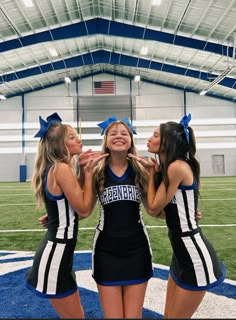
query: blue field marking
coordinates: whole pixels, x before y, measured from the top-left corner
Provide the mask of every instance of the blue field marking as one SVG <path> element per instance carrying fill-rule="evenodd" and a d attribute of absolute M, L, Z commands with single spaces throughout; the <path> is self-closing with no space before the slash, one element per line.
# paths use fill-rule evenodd
<path fill-rule="evenodd" d="M 33 260 L 33 257 L 29 257 L 27 256 L 25 257 L 20 257 L 12 258 L 1 260 L 0 261 L 1 264 L 12 262 L 23 261 Z"/>
<path fill-rule="evenodd" d="M 41 318 L 41 319 L 58 318 L 47 299 L 42 299 L 35 295 L 24 287 L 25 274 L 29 267 L 29 261 L 32 260 L 32 256 L 23 253 L 16 252 L 16 258 L 13 257 L 14 252 L 0 252 L 0 286 L 1 290 L 0 309 L 0 318 L 26 318 L 30 319 Z M 102 315 L 97 292 L 86 287 L 79 286 L 79 290 L 81 298 L 81 302 L 84 308 L 86 318 L 102 319 Z M 74 268 L 76 272 L 82 271 L 83 277 L 85 277 L 87 282 L 91 284 L 93 281 L 91 274 L 91 252 L 75 252 L 74 259 Z M 215 295 L 230 298 L 231 303 L 236 297 L 236 285 L 225 282 L 210 291 Z M 150 282 L 155 279 L 164 281 L 163 286 L 165 286 L 168 275 L 168 267 L 154 266 L 154 275 Z M 143 314 L 143 318 L 156 319 L 164 318 L 163 317 L 160 310 L 157 311 L 155 306 L 147 308 L 144 305 Z M 159 289 L 157 286 L 156 295 L 154 302 L 158 300 Z M 148 290 L 147 293 L 147 299 L 152 298 L 148 296 Z M 10 271 L 6 269 L 11 266 Z M 9 259 L 6 258 L 9 253 Z M 236 299 L 234 307 L 236 307 Z"/>
<path fill-rule="evenodd" d="M 0 257 L 3 257 L 9 255 L 9 252 L 8 251 L 4 252 L 6 251 L 1 251 L 0 253 Z"/>

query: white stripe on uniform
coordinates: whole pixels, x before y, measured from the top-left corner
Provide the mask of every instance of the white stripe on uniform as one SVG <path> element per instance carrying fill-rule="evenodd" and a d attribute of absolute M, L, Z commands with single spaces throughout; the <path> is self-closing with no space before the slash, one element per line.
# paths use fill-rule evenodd
<path fill-rule="evenodd" d="M 47 294 L 55 294 L 56 292 L 58 280 L 58 274 L 61 263 L 62 258 L 65 248 L 66 244 L 58 243 L 57 242 L 56 246 L 51 263 L 48 275 L 48 278 L 49 280 L 47 284 Z"/>
<path fill-rule="evenodd" d="M 48 258 L 50 254 L 52 248 L 53 242 L 49 241 L 48 241 L 47 245 L 44 250 L 42 255 L 41 258 L 38 271 L 38 279 L 36 289 L 37 290 L 41 292 L 43 292 L 44 280 L 45 276 L 45 272 L 48 260 Z"/>
<path fill-rule="evenodd" d="M 73 208 L 69 205 L 69 220 L 68 233 L 67 237 L 68 239 L 72 239 L 73 238 L 74 228 L 74 221 L 75 217 Z"/>
<path fill-rule="evenodd" d="M 211 257 L 209 253 L 209 251 L 206 246 L 202 239 L 200 234 L 198 233 L 194 235 L 194 237 L 200 248 L 204 257 L 206 263 L 209 276 L 209 279 L 210 283 L 217 281 L 217 278 L 215 277 L 214 270 Z"/>
<path fill-rule="evenodd" d="M 182 237 L 182 239 L 189 254 L 191 258 L 195 272 L 197 284 L 199 286 L 206 286 L 207 284 L 204 267 L 200 256 L 195 246 L 195 245 L 190 237 Z"/>
<path fill-rule="evenodd" d="M 184 201 L 183 194 L 182 190 L 177 189 L 175 196 L 177 208 L 180 222 L 180 226 L 183 233 L 184 232 L 190 231 L 190 230 L 186 213 L 185 203 Z M 193 229 L 196 228 L 195 217 L 190 215 L 193 214 L 195 215 L 194 202 L 194 195 L 192 190 L 186 190 L 187 202 L 187 204 L 189 212 L 189 218 L 193 227 Z"/>
<path fill-rule="evenodd" d="M 182 237 L 182 239 L 189 254 L 193 263 L 194 268 L 198 286 L 204 286 L 208 285 L 205 272 L 204 265 L 195 245 L 192 240 L 191 237 Z M 209 275 L 209 279 L 210 283 L 211 283 L 217 280 L 214 275 L 213 271 L 213 267 L 210 255 L 204 243 L 201 238 L 200 234 L 199 233 L 195 235 L 194 236 L 194 237 L 203 255 Z"/>
<path fill-rule="evenodd" d="M 57 233 L 56 238 L 60 239 L 64 239 L 64 236 L 66 224 L 66 212 L 65 199 L 60 199 L 62 200 L 57 200 L 58 212 L 59 225 Z"/>

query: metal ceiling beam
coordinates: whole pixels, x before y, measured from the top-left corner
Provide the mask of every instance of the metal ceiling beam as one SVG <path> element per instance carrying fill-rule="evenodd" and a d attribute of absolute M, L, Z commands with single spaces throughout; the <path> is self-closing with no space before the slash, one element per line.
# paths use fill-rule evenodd
<path fill-rule="evenodd" d="M 101 63 L 104 64 L 118 65 L 139 68 L 146 68 L 159 71 L 177 74 L 178 75 L 190 77 L 206 81 L 210 83 L 209 78 L 217 77 L 217 75 L 191 69 L 188 69 L 176 66 L 161 63 L 152 61 L 151 63 L 148 59 L 139 58 L 103 50 L 98 50 L 91 53 L 84 54 L 54 62 L 30 68 L 1 76 L 1 82 L 9 82 L 29 77 L 34 76 L 53 71 L 79 67 L 87 65 L 92 65 Z M 219 83 L 223 86 L 231 88 L 235 88 L 236 84 L 235 79 L 226 77 Z"/>
<path fill-rule="evenodd" d="M 90 74 L 80 75 L 80 76 L 73 79 L 74 81 L 92 77 L 93 76 L 98 75 L 103 73 L 110 74 L 114 76 L 117 76 L 129 79 L 132 78 L 128 75 L 122 74 L 115 72 L 106 71 L 104 72 L 98 71 L 96 72 L 91 72 Z M 190 89 L 184 89 L 178 85 L 164 84 L 158 81 L 146 80 L 142 82 L 158 85 L 172 89 L 188 92 L 199 93 L 199 91 L 198 90 Z M 59 85 L 64 84 L 64 80 L 59 81 L 52 84 L 44 85 L 43 89 L 42 86 L 36 87 L 35 86 L 33 90 L 30 90 L 24 91 L 24 95 L 25 94 L 33 92 L 52 87 Z M 208 96 L 211 97 L 229 101 L 231 102 L 235 102 L 235 100 L 230 98 L 224 97 L 220 95 L 214 94 L 209 93 Z M 21 95 L 21 93 L 17 93 L 19 94 L 14 94 L 8 95 L 8 99 L 9 98 Z"/>
<path fill-rule="evenodd" d="M 100 34 L 130 38 L 157 41 L 170 44 L 213 53 L 225 56 L 232 56 L 233 52 L 233 47 L 214 43 L 197 39 L 190 38 L 159 31 L 122 23 L 99 18 L 95 18 L 90 20 L 80 22 L 46 31 L 40 32 L 19 38 L 6 41 L 0 43 L 0 52 L 5 52 L 9 50 L 14 50 L 19 48 L 28 46 L 41 43 L 78 37 Z"/>

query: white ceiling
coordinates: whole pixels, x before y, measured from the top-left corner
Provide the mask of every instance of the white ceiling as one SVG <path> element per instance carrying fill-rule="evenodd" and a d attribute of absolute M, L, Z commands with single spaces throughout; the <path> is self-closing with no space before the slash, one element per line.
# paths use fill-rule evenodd
<path fill-rule="evenodd" d="M 56 85 L 63 82 L 65 76 L 69 76 L 74 80 L 105 72 L 129 78 L 133 78 L 135 74 L 139 74 L 142 81 L 198 93 L 202 90 L 209 88 L 207 95 L 234 101 L 236 100 L 236 73 L 235 54 L 236 32 L 236 0 L 162 0 L 160 5 L 154 6 L 151 0 L 32 0 L 34 6 L 27 8 L 22 0 L 0 0 L 0 94 L 10 97 Z M 58 56 L 53 58 L 48 51 L 52 48 L 57 50 Z M 147 47 L 147 54 L 140 53 L 141 47 Z M 217 77 L 222 76 L 222 81 Z"/>

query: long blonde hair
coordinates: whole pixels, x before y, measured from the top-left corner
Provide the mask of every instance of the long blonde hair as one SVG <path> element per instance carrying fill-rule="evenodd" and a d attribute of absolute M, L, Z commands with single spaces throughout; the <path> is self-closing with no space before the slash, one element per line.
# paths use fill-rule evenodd
<path fill-rule="evenodd" d="M 74 161 L 70 154 L 68 149 L 66 145 L 66 138 L 68 125 L 66 125 L 58 122 L 51 125 L 44 136 L 40 139 L 38 146 L 38 150 L 35 158 L 34 167 L 34 172 L 32 178 L 31 186 L 35 196 L 36 202 L 38 208 L 42 207 L 44 202 L 43 181 L 44 174 L 46 169 L 53 166 L 53 175 L 58 164 L 62 162 L 70 164 L 73 168 Z"/>
<path fill-rule="evenodd" d="M 129 158 L 128 160 L 135 172 L 135 184 L 141 191 L 142 192 L 146 192 L 147 190 L 147 181 L 148 177 L 147 173 L 143 167 L 139 162 L 132 158 Z M 103 192 L 102 191 L 104 187 L 105 173 L 105 167 L 110 161 L 110 156 L 109 156 L 99 162 L 94 171 L 94 176 L 95 186 L 98 191 L 99 192 Z M 102 153 L 110 153 L 109 149 L 107 147 L 107 135 L 109 131 L 114 125 L 118 123 L 122 123 L 127 129 L 129 133 L 131 140 L 131 144 L 128 153 L 133 153 L 131 154 L 137 155 L 137 150 L 134 144 L 133 135 L 128 127 L 125 122 L 121 121 L 115 121 L 117 122 L 112 122 L 106 129 L 104 136 L 104 138 L 102 144 Z"/>

